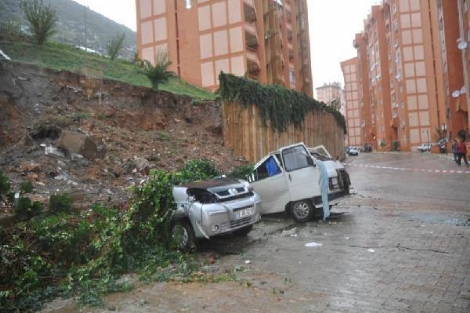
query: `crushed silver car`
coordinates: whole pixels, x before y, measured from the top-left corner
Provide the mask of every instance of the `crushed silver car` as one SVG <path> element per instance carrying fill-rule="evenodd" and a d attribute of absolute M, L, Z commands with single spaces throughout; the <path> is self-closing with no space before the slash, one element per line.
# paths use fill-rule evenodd
<path fill-rule="evenodd" d="M 254 224 L 260 220 L 260 199 L 248 182 L 240 179 L 222 177 L 209 180 L 193 182 L 173 187 L 173 196 L 177 207 L 172 217 L 171 231 L 173 239 L 181 250 L 188 251 L 195 249 L 198 239 L 205 238 L 209 239 L 213 237 L 232 233 L 236 235 L 247 235 L 252 229 Z"/>

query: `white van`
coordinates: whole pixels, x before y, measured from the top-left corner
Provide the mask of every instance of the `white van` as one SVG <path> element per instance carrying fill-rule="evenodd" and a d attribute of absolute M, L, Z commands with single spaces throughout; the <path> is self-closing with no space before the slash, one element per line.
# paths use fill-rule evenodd
<path fill-rule="evenodd" d="M 248 180 L 261 200 L 261 214 L 266 214 L 282 212 L 286 211 L 291 214 L 296 221 L 301 222 L 310 221 L 316 209 L 322 207 L 321 191 L 319 183 L 320 171 L 316 164 L 318 159 L 310 153 L 308 148 L 302 143 L 298 143 L 293 145 L 283 147 L 276 151 L 272 152 L 263 158 L 254 166 L 254 170 Z M 349 194 L 349 189 L 350 181 L 349 176 L 345 169 L 334 160 L 330 158 L 331 160 L 324 161 L 327 168 L 329 179 L 329 190 L 328 199 L 332 200 Z M 309 148 L 314 152 L 314 148 Z"/>

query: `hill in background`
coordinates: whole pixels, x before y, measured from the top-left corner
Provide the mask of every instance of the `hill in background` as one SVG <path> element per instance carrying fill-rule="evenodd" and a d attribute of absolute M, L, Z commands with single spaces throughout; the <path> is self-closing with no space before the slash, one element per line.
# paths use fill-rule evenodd
<path fill-rule="evenodd" d="M 55 8 L 57 14 L 58 20 L 56 27 L 57 32 L 51 39 L 55 41 L 74 46 L 85 47 L 106 55 L 106 46 L 109 40 L 118 35 L 125 33 L 124 48 L 121 53 L 121 57 L 128 59 L 132 59 L 136 52 L 136 33 L 124 25 L 119 24 L 108 18 L 72 0 L 43 0 L 43 5 Z M 27 24 L 20 7 L 20 0 L 0 0 L 0 23 L 16 25 L 23 29 Z"/>

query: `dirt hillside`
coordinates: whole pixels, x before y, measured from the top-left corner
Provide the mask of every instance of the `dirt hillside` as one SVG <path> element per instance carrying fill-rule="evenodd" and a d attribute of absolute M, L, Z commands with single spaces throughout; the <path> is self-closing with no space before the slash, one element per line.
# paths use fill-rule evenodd
<path fill-rule="evenodd" d="M 0 168 L 9 178 L 13 188 L 17 188 L 20 183 L 30 179 L 35 187 L 33 199 L 46 201 L 52 193 L 69 192 L 75 198 L 75 205 L 85 207 L 97 201 L 105 201 L 124 206 L 128 198 L 127 188 L 144 180 L 151 169 L 176 170 L 192 159 L 209 159 L 214 161 L 218 168 L 227 172 L 245 162 L 240 156 L 236 156 L 224 146 L 221 127 L 220 105 L 216 103 L 193 103 L 191 98 L 178 96 L 164 91 L 155 92 L 151 89 L 133 86 L 113 81 L 97 81 L 72 73 L 48 70 L 28 65 L 0 61 Z M 0 203 L 3 212 L 10 210 Z"/>

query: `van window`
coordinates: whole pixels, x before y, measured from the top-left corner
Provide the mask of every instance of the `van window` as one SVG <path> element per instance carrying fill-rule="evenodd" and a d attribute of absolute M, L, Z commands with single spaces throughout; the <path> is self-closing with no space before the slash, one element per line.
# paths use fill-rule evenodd
<path fill-rule="evenodd" d="M 304 168 L 309 166 L 307 158 L 310 157 L 307 151 L 301 146 L 296 146 L 298 147 L 293 147 L 282 151 L 282 152 L 284 163 L 285 170 L 289 172 L 292 171 L 299 169 Z"/>
<path fill-rule="evenodd" d="M 261 180 L 281 173 L 281 169 L 275 159 L 274 156 L 271 156 L 268 158 L 254 170 L 253 174 L 249 177 L 249 181 L 251 182 Z"/>

